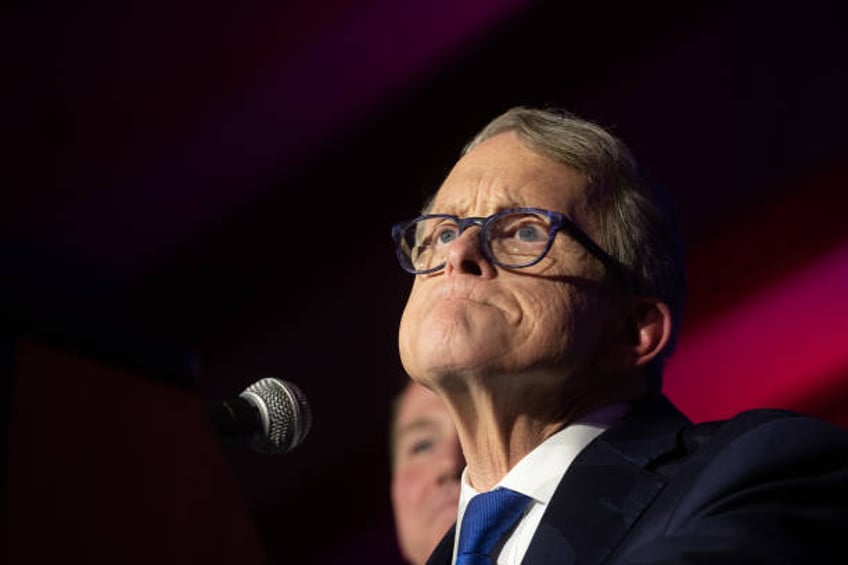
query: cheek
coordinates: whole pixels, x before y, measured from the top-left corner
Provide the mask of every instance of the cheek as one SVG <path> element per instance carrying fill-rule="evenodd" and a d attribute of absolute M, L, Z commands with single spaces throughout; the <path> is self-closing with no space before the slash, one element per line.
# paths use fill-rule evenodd
<path fill-rule="evenodd" d="M 559 365 L 563 363 L 570 364 L 576 361 L 575 355 L 597 337 L 597 320 L 592 319 L 592 311 L 584 294 L 562 283 L 551 287 L 527 287 L 522 290 L 522 308 L 524 313 L 521 343 L 521 350 L 528 359 Z"/>
<path fill-rule="evenodd" d="M 523 316 L 522 321 L 527 332 L 538 335 L 541 340 L 554 339 L 569 333 L 571 328 L 575 309 L 574 297 L 563 286 L 541 287 L 533 287 L 525 288 L 521 291 Z"/>
<path fill-rule="evenodd" d="M 396 472 L 392 481 L 392 498 L 396 506 L 400 507 L 403 506 L 414 505 L 424 497 L 426 488 L 426 478 L 425 473 L 414 467 L 408 467 Z"/>
<path fill-rule="evenodd" d="M 403 311 L 400 319 L 399 332 L 398 336 L 399 340 L 399 346 L 402 352 L 408 348 L 411 336 L 411 329 L 414 324 L 413 304 L 410 302 L 413 298 L 410 298 L 407 303 Z"/>
<path fill-rule="evenodd" d="M 418 373 L 416 363 L 414 337 L 413 327 L 414 327 L 413 317 L 410 311 L 410 307 L 408 305 L 402 315 L 399 328 L 398 341 L 398 345 L 401 362 L 406 372 L 414 378 Z"/>
<path fill-rule="evenodd" d="M 414 284 L 404 309 L 401 316 L 398 339 L 400 353 L 403 360 L 409 356 L 412 350 L 414 331 L 420 320 L 420 301 L 416 292 L 417 284 Z"/>
<path fill-rule="evenodd" d="M 425 477 L 420 471 L 413 468 L 409 468 L 397 472 L 393 478 L 391 496 L 394 515 L 398 533 L 404 545 L 412 543 L 419 537 L 427 519 L 428 514 L 425 507 L 427 496 Z"/>

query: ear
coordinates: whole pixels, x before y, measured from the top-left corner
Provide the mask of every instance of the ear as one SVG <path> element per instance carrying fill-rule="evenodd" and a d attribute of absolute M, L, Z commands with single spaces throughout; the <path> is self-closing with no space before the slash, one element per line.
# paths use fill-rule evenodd
<path fill-rule="evenodd" d="M 618 372 L 632 370 L 646 365 L 662 352 L 670 338 L 672 323 L 670 309 L 666 304 L 656 299 L 645 297 L 633 297 L 628 302 L 626 309 L 627 314 L 620 327 L 611 340 L 603 368 Z"/>

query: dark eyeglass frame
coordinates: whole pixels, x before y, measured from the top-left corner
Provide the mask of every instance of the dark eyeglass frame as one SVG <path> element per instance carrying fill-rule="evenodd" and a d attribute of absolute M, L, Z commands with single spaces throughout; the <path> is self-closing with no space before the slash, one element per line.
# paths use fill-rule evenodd
<path fill-rule="evenodd" d="M 624 267 L 597 244 L 583 231 L 563 213 L 544 209 L 524 207 L 502 210 L 487 217 L 471 217 L 463 218 L 446 214 L 430 214 L 420 216 L 412 220 L 396 224 L 391 228 L 397 257 L 402 268 L 409 273 L 418 275 L 436 272 L 444 268 L 447 262 L 425 270 L 416 270 L 402 251 L 402 235 L 410 225 L 429 219 L 448 219 L 455 223 L 459 230 L 458 236 L 472 226 L 480 227 L 481 248 L 485 257 L 493 264 L 504 268 L 515 269 L 530 267 L 541 261 L 548 253 L 558 232 L 564 231 L 600 261 L 623 283 L 627 283 Z M 537 258 L 527 263 L 511 264 L 498 261 L 493 257 L 487 229 L 492 222 L 504 216 L 518 213 L 536 214 L 547 217 L 551 225 L 546 246 Z"/>

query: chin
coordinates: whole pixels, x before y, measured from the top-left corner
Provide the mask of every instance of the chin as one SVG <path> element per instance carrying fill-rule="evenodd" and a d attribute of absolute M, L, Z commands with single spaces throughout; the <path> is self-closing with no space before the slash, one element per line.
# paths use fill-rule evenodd
<path fill-rule="evenodd" d="M 430 344 L 419 347 L 414 355 L 407 357 L 401 356 L 404 367 L 408 373 L 425 384 L 430 383 L 434 384 L 440 376 L 461 374 L 467 372 L 479 372 L 492 363 L 492 353 L 484 347 L 460 347 L 455 343 L 442 346 L 434 346 Z"/>
<path fill-rule="evenodd" d="M 446 374 L 479 369 L 501 356 L 510 349 L 509 345 L 512 341 L 499 323 L 490 320 L 458 321 L 453 320 L 446 324 L 443 320 L 431 318 L 420 324 L 416 332 L 403 332 L 401 343 L 401 359 L 405 368 L 410 375 L 417 376 Z"/>

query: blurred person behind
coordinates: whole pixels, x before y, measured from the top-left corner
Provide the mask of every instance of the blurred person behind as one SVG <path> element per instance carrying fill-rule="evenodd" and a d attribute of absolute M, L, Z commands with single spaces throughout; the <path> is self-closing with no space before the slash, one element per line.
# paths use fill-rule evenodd
<path fill-rule="evenodd" d="M 425 387 L 409 381 L 394 402 L 390 435 L 392 467 L 391 495 L 398 543 L 404 558 L 413 565 L 423 565 L 440 540 L 455 522 L 460 489 L 459 477 L 465 464 L 456 430 L 449 412 L 441 399 Z"/>

